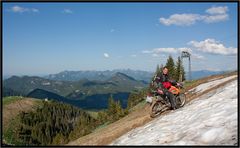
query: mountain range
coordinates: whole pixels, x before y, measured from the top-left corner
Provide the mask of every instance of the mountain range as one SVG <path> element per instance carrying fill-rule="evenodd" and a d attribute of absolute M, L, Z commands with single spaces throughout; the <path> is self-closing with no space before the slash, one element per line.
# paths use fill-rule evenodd
<path fill-rule="evenodd" d="M 25 96 L 37 98 L 42 99 L 46 98 L 53 99 L 67 103 L 69 103 L 82 108 L 89 108 L 93 109 L 106 108 L 107 106 L 107 101 L 111 94 L 116 100 L 120 100 L 123 107 L 126 107 L 127 103 L 128 96 L 130 92 L 139 90 L 147 86 L 147 84 L 141 81 L 136 80 L 128 75 L 118 72 L 108 79 L 103 81 L 95 80 L 91 81 L 85 78 L 78 81 L 67 81 L 51 80 L 35 76 L 24 76 L 22 77 L 14 76 L 10 78 L 3 81 L 4 88 L 3 93 L 7 97 L 9 94 L 10 89 L 12 93 L 16 93 Z"/>
<path fill-rule="evenodd" d="M 135 78 L 133 79 L 139 80 L 145 83 L 149 83 L 154 73 L 154 72 L 145 71 L 141 70 L 121 69 L 116 69 L 116 70 L 96 71 L 63 71 L 56 74 L 51 74 L 44 77 L 45 78 L 52 80 L 69 81 L 77 81 L 83 79 L 93 80 L 104 81 L 110 78 L 116 73 L 118 72 L 123 73 L 129 76 Z M 192 80 L 197 79 L 212 75 L 221 74 L 225 72 L 223 71 L 216 71 L 204 70 L 201 70 L 197 71 L 192 71 Z M 188 71 L 184 71 L 186 72 L 187 80 L 188 78 Z"/>
<path fill-rule="evenodd" d="M 114 70 L 96 71 L 63 71 L 59 73 L 55 74 L 51 74 L 44 77 L 45 78 L 52 80 L 69 81 L 77 81 L 83 79 L 94 80 L 105 81 L 109 79 L 115 74 L 119 72 L 119 73 L 123 73 L 137 80 L 141 80 L 147 82 L 149 82 L 152 76 L 153 76 L 153 72 L 144 71 L 140 70 L 122 69 L 116 69 Z"/>
<path fill-rule="evenodd" d="M 13 76 L 3 81 L 3 96 L 19 95 L 32 97 L 41 99 L 48 98 L 54 99 L 63 102 L 69 103 L 82 108 L 93 109 L 107 108 L 107 101 L 111 94 L 116 100 L 120 100 L 123 107 L 127 107 L 127 101 L 128 97 L 131 92 L 139 90 L 147 86 L 153 74 L 153 73 L 145 71 L 137 71 L 126 69 L 127 70 L 87 71 L 64 71 L 57 74 L 52 74 L 44 77 L 32 76 Z M 204 70 L 200 71 L 192 71 L 192 79 L 198 79 L 207 76 L 211 75 L 225 73 L 222 71 L 211 71 Z"/>

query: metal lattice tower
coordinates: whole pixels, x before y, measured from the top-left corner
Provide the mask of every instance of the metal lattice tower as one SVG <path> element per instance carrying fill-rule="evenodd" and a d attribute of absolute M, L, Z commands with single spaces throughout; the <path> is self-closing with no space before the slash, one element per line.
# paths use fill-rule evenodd
<path fill-rule="evenodd" d="M 190 53 L 186 51 L 182 51 L 181 56 L 181 61 L 183 61 L 183 58 L 188 58 L 189 60 L 189 77 L 188 75 L 190 81 L 191 79 L 191 57 L 190 59 L 191 54 Z M 181 72 L 180 81 L 182 81 L 182 70 Z"/>

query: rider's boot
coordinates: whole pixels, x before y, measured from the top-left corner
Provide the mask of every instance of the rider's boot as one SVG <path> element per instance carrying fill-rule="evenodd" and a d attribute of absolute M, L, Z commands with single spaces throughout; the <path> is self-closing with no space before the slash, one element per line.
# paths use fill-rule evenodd
<path fill-rule="evenodd" d="M 170 92 L 166 92 L 166 94 L 168 97 L 171 104 L 171 106 L 173 110 L 177 109 L 175 100 L 175 96 L 171 93 Z"/>

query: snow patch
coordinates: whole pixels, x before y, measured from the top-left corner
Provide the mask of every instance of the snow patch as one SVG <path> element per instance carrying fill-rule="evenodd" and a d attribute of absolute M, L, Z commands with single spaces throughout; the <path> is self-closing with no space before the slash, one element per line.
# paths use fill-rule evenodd
<path fill-rule="evenodd" d="M 202 143 L 207 143 L 214 142 L 216 140 L 217 136 L 218 135 L 222 133 L 223 131 L 224 133 L 223 128 L 212 128 L 214 129 L 210 129 L 204 133 L 203 134 L 200 138 L 200 141 L 204 142 Z"/>
<path fill-rule="evenodd" d="M 44 86 L 49 85 L 52 83 L 48 82 L 43 82 L 42 85 L 46 85 Z"/>
<path fill-rule="evenodd" d="M 235 75 L 233 76 L 227 77 L 222 79 L 214 80 L 207 83 L 201 84 L 195 88 L 194 88 L 188 91 L 195 93 L 199 93 L 204 91 L 210 88 L 218 85 L 224 82 L 230 81 L 229 80 L 237 77 L 237 75 Z"/>
<path fill-rule="evenodd" d="M 54 89 L 55 91 L 60 92 L 58 89 Z"/>
<path fill-rule="evenodd" d="M 143 126 L 132 130 L 127 133 L 114 141 L 111 145 L 235 145 L 237 142 L 237 116 L 237 80 L 234 80 L 226 85 L 208 93 L 194 100 L 187 104 L 182 108 L 170 112 L 169 114 L 163 115 L 157 118 Z M 215 81 L 214 84 L 227 81 L 237 76 L 234 76 Z M 213 85 L 213 82 L 209 82 L 204 85 L 201 85 L 202 91 Z"/>
<path fill-rule="evenodd" d="M 64 83 L 57 81 L 56 80 L 55 84 L 62 85 Z"/>

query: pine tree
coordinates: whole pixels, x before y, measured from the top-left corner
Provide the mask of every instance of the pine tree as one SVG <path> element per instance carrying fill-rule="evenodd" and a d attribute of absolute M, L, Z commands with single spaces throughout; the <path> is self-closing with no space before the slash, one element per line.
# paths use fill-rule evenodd
<path fill-rule="evenodd" d="M 155 75 L 158 75 L 160 71 L 159 63 L 158 65 L 157 63 L 156 72 L 155 70 Z"/>
<path fill-rule="evenodd" d="M 117 120 L 122 117 L 124 116 L 124 111 L 119 100 L 116 102 L 116 113 L 118 117 L 116 120 Z"/>
<path fill-rule="evenodd" d="M 171 78 L 176 78 L 176 71 L 174 61 L 171 55 L 170 55 L 165 66 L 168 68 L 168 73 Z"/>
<path fill-rule="evenodd" d="M 98 120 L 101 124 L 107 121 L 107 118 L 108 116 L 105 110 L 103 111 L 99 111 L 98 114 L 97 118 Z"/>
<path fill-rule="evenodd" d="M 175 78 L 177 81 L 181 81 L 180 78 L 181 80 L 181 73 L 182 75 L 182 81 L 184 81 L 185 79 L 185 73 L 181 58 L 179 56 L 178 59 L 176 63 L 176 73 Z"/>
<path fill-rule="evenodd" d="M 108 118 L 111 122 L 112 121 L 114 120 L 114 116 L 116 113 L 116 102 L 115 104 L 112 94 L 109 98 L 108 103 L 108 108 L 107 112 Z"/>
<path fill-rule="evenodd" d="M 53 140 L 53 144 L 64 144 L 65 142 L 65 138 L 62 133 L 58 133 L 54 138 Z"/>
<path fill-rule="evenodd" d="M 162 63 L 160 68 L 158 63 L 156 69 L 156 70 L 152 78 L 151 77 L 151 81 L 154 81 L 155 76 L 160 75 L 161 74 L 163 69 L 163 67 Z M 151 84 L 151 82 L 149 86 L 150 88 Z"/>
<path fill-rule="evenodd" d="M 162 63 L 159 69 L 160 73 L 162 73 L 163 69 L 163 65 Z"/>
<path fill-rule="evenodd" d="M 108 100 L 108 112 L 110 115 L 115 113 L 115 108 L 116 104 L 115 103 L 112 95 L 111 95 Z"/>
<path fill-rule="evenodd" d="M 56 143 L 62 144 L 67 142 L 73 138 L 78 138 L 91 132 L 91 130 L 97 126 L 95 119 L 91 118 L 91 116 L 85 112 L 76 108 L 66 104 L 56 103 L 43 103 L 43 107 L 39 108 L 35 111 L 27 112 L 28 113 L 22 112 L 19 116 L 21 117 L 20 122 L 20 126 L 17 126 L 16 133 L 17 137 L 16 138 L 16 142 L 13 143 L 20 143 L 32 145 L 39 145 L 58 144 Z"/>
<path fill-rule="evenodd" d="M 181 70 L 182 72 L 181 67 L 181 60 L 179 56 L 176 62 L 176 69 L 175 80 L 180 81 L 181 77 L 180 78 L 181 74 Z"/>

